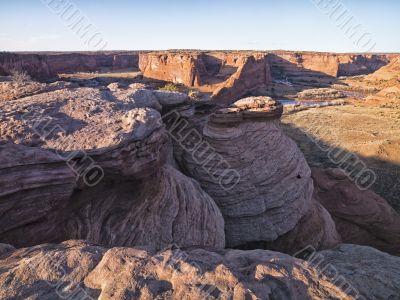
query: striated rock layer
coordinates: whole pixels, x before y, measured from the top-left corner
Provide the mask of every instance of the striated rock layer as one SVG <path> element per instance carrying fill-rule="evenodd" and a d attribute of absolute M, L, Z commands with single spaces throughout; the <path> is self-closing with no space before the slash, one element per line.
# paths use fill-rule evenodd
<path fill-rule="evenodd" d="M 220 211 L 214 202 L 200 187 L 198 183 L 182 174 L 172 167 L 167 165 L 154 173 L 151 178 L 144 178 L 139 181 L 134 181 L 114 183 L 105 182 L 92 189 L 78 193 L 72 197 L 71 202 L 82 203 L 82 208 L 75 212 L 65 220 L 65 237 L 77 239 L 83 239 L 107 246 L 121 246 L 150 245 L 159 250 L 174 243 L 183 247 L 194 246 L 208 246 L 218 248 L 224 248 L 224 223 Z"/>
<path fill-rule="evenodd" d="M 179 128 L 179 121 L 169 121 L 169 130 L 187 138 L 175 146 L 175 156 L 185 172 L 198 181 L 206 192 L 215 200 L 225 219 L 226 242 L 228 247 L 252 248 L 257 247 L 274 247 L 274 240 L 279 251 L 292 252 L 310 243 L 319 248 L 333 247 L 340 240 L 329 214 L 313 200 L 313 184 L 310 170 L 303 155 L 291 139 L 285 136 L 281 129 L 279 119 L 282 113 L 282 107 L 268 97 L 255 97 L 238 100 L 231 108 L 222 109 L 211 115 L 205 123 L 196 123 L 196 116 L 188 119 L 193 128 Z M 201 139 L 197 140 L 193 130 L 201 135 Z"/>
<path fill-rule="evenodd" d="M 188 249 L 184 251 L 176 248 L 166 249 L 158 253 L 149 248 L 117 248 L 107 249 L 80 241 L 70 241 L 60 244 L 50 244 L 15 250 L 11 246 L 0 244 L 1 253 L 0 258 L 0 299 L 55 299 L 60 297 L 82 299 L 89 297 L 96 299 L 251 299 L 277 299 L 281 300 L 294 299 L 342 299 L 346 300 L 359 299 L 396 299 L 400 292 L 400 259 L 383 253 L 368 247 L 349 245 L 342 245 L 336 249 L 315 253 L 306 261 L 275 252 L 259 250 L 252 251 L 224 250 L 214 252 L 201 249 Z"/>
<path fill-rule="evenodd" d="M 13 70 L 24 70 L 30 75 L 35 78 L 44 80 L 55 77 L 61 73 L 84 72 L 92 72 L 104 68 L 118 69 L 129 68 L 138 68 L 139 60 L 139 54 L 136 52 L 106 52 L 66 53 L 60 52 L 50 53 L 9 53 L 5 52 L 0 54 L 0 75 L 7 75 Z"/>
<path fill-rule="evenodd" d="M 211 93 L 215 104 L 230 104 L 244 96 L 262 94 L 292 95 L 304 89 L 312 87 L 328 87 L 336 82 L 339 76 L 351 76 L 371 73 L 386 65 L 396 55 L 386 54 L 344 54 L 309 52 L 273 51 L 267 52 L 245 51 L 233 51 L 229 52 L 217 51 L 166 51 L 160 52 L 140 53 L 139 66 L 144 76 L 150 78 L 182 84 L 202 91 Z"/>
<path fill-rule="evenodd" d="M 337 229 L 345 243 L 350 243 L 362 245 L 367 245 L 395 255 L 400 255 L 400 215 L 382 198 L 373 192 L 368 190 L 362 191 L 339 169 L 329 169 L 325 170 L 317 169 L 313 169 L 313 177 L 315 185 L 315 195 L 318 200 L 329 212 L 333 217 Z"/>
<path fill-rule="evenodd" d="M 0 141 L 0 241 L 10 243 L 15 245 L 30 244 L 31 242 L 30 238 L 40 233 L 40 230 L 31 225 L 39 222 L 46 218 L 51 212 L 61 209 L 71 196 L 76 185 L 76 175 L 65 163 L 63 159 L 54 154 L 44 150 L 36 148 L 31 148 L 4 141 Z"/>
<path fill-rule="evenodd" d="M 132 90 L 132 97 L 89 88 L 78 88 L 51 92 L 0 103 L 1 114 L 0 137 L 8 142 L 1 146 L 0 157 L 0 185 L 4 187 L 0 195 L 0 214 L 5 217 L 0 220 L 0 241 L 18 246 L 27 246 L 48 242 L 57 242 L 73 238 L 82 238 L 107 246 L 124 246 L 147 245 L 159 249 L 174 243 L 180 246 L 204 246 L 216 248 L 224 248 L 224 222 L 221 214 L 214 202 L 200 187 L 197 183 L 182 174 L 167 163 L 171 148 L 170 140 L 161 121 L 161 116 L 156 110 L 143 106 L 136 90 Z M 157 92 L 155 98 L 165 105 L 185 101 L 181 95 Z M 24 168 L 30 172 L 23 173 Z"/>

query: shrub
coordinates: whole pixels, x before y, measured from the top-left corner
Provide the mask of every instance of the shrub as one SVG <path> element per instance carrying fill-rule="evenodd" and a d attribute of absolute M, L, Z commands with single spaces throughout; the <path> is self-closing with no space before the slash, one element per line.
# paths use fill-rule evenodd
<path fill-rule="evenodd" d="M 11 73 L 11 78 L 14 83 L 18 85 L 22 85 L 27 83 L 31 81 L 31 78 L 26 71 L 14 70 L 12 70 Z"/>
<path fill-rule="evenodd" d="M 172 83 L 170 83 L 166 84 L 163 88 L 162 86 L 159 90 L 169 91 L 173 92 L 177 92 L 179 90 L 177 86 L 176 85 Z"/>

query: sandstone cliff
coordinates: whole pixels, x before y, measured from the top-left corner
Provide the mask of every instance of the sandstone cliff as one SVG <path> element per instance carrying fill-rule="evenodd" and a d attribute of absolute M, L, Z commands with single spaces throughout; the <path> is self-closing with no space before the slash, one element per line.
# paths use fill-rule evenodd
<path fill-rule="evenodd" d="M 196 88 L 204 92 L 210 92 L 215 103 L 231 104 L 242 97 L 251 93 L 257 93 L 259 89 L 277 94 L 294 93 L 308 87 L 327 87 L 335 83 L 338 76 L 349 76 L 372 73 L 388 63 L 392 55 L 335 54 L 331 53 L 301 52 L 280 51 L 264 52 L 217 52 L 186 51 L 178 52 L 171 51 L 167 52 L 144 53 L 140 54 L 140 68 L 145 77 L 177 83 Z"/>
<path fill-rule="evenodd" d="M 116 69 L 127 68 L 138 68 L 139 54 L 137 53 L 51 53 L 10 53 L 4 52 L 0 54 L 0 75 L 7 75 L 13 70 L 25 70 L 28 74 L 37 79 L 46 80 L 54 78 L 61 73 L 84 72 L 92 72 L 104 68 L 112 68 Z"/>

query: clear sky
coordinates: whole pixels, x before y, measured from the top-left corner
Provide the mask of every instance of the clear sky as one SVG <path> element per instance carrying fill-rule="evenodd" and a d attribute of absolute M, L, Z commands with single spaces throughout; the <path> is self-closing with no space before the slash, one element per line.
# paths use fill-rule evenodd
<path fill-rule="evenodd" d="M 346 28 L 339 28 L 347 20 L 338 18 L 339 14 L 330 16 L 329 12 L 315 4 L 333 0 L 186 0 L 167 1 L 155 0 L 138 1 L 118 0 L 109 1 L 95 0 L 0 0 L 0 51 L 34 51 L 71 50 L 76 51 L 95 50 L 72 29 L 68 27 L 69 23 L 45 3 L 65 1 L 73 4 L 78 16 L 83 16 L 99 33 L 107 50 L 205 49 L 270 50 L 278 49 L 344 52 L 361 52 L 369 50 L 361 44 L 377 45 L 373 48 L 373 52 L 400 52 L 400 0 L 338 0 L 346 9 L 346 18 L 351 17 L 361 25 L 356 28 L 358 36 L 364 35 L 362 40 L 346 32 Z"/>

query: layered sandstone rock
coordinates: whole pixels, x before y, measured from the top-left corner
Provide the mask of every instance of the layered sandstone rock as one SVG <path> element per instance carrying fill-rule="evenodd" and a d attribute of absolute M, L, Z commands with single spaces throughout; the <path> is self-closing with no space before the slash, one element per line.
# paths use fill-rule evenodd
<path fill-rule="evenodd" d="M 124 246 L 145 245 L 160 248 L 172 243 L 185 246 L 193 245 L 224 248 L 223 219 L 213 200 L 194 182 L 167 164 L 171 147 L 169 138 L 157 111 L 147 107 L 139 107 L 137 102 L 115 97 L 111 92 L 87 88 L 79 88 L 52 92 L 1 103 L 0 135 L 2 139 L 19 144 L 22 159 L 35 150 L 27 163 L 33 169 L 23 177 L 20 173 L 22 166 L 9 164 L 4 172 L 15 172 L 17 177 L 2 175 L 2 186 L 11 186 L 9 192 L 0 197 L 0 207 L 4 206 L 4 212 L 9 214 L 4 220 L 4 230 L 0 234 L 0 240 L 17 246 L 64 240 L 71 238 L 83 238 L 108 246 Z M 175 101 L 168 92 L 165 97 L 158 94 L 163 103 L 180 102 L 182 97 Z M 47 199 L 58 207 L 50 212 L 48 207 L 39 203 Z M 57 179 L 58 174 L 63 175 L 67 170 L 74 176 Z M 49 163 L 42 167 L 40 159 L 48 156 Z M 12 220 L 28 214 L 32 215 L 22 219 L 14 225 Z M 9 154 L 11 146 L 5 145 L 3 155 Z M 20 177 L 28 183 L 16 182 L 14 189 L 12 183 Z M 18 192 L 23 193 L 22 202 L 18 202 Z M 61 159 L 53 162 L 55 154 Z M 58 190 L 61 195 L 53 196 Z M 17 205 L 22 208 L 13 210 Z"/>
<path fill-rule="evenodd" d="M 259 53 L 253 53 L 191 52 L 178 53 L 170 52 L 164 52 L 162 53 L 144 53 L 140 55 L 140 69 L 145 77 L 178 83 L 191 87 L 195 87 L 206 92 L 212 92 L 212 96 L 215 103 L 224 104 L 238 99 L 256 88 L 267 87 L 271 82 L 269 66 L 265 58 L 265 54 Z"/>
<path fill-rule="evenodd" d="M 398 57 L 394 57 L 389 63 L 372 74 L 368 75 L 365 79 L 369 81 L 384 80 L 391 80 L 395 79 L 396 80 L 400 80 L 400 58 Z"/>
<path fill-rule="evenodd" d="M 331 169 L 325 170 L 317 169 L 313 169 L 313 176 L 315 187 L 315 195 L 318 200 L 329 212 L 333 217 L 337 229 L 345 243 L 350 243 L 371 246 L 386 252 L 396 255 L 400 255 L 400 215 L 382 198 L 373 192 L 368 190 L 362 191 L 339 169 Z"/>
<path fill-rule="evenodd" d="M 0 102 L 5 101 L 14 100 L 25 97 L 42 93 L 63 89 L 74 87 L 75 85 L 71 83 L 63 82 L 56 82 L 48 84 L 33 81 L 29 81 L 21 83 L 10 81 L 6 81 L 4 82 L 0 82 Z"/>
<path fill-rule="evenodd" d="M 204 189 L 216 202 L 224 216 L 227 247 L 253 248 L 258 246 L 272 247 L 273 242 L 286 234 L 291 240 L 279 241 L 279 250 L 290 252 L 311 243 L 317 247 L 330 247 L 338 243 L 339 239 L 329 214 L 312 200 L 313 186 L 310 170 L 302 154 L 293 141 L 286 137 L 281 130 L 279 120 L 283 107 L 268 97 L 254 97 L 237 101 L 231 108 L 218 110 L 204 123 L 196 121 L 200 116 L 190 117 L 187 121 L 192 127 L 180 128 L 178 120 L 168 122 L 171 133 L 179 132 L 178 136 L 188 136 L 185 140 L 179 141 L 175 148 L 175 156 L 185 172 L 198 181 Z M 299 243 L 292 243 L 294 235 L 298 236 Z M 314 231 L 314 235 L 310 235 L 311 227 Z M 201 133 L 202 137 L 197 137 Z"/>
<path fill-rule="evenodd" d="M 308 89 L 301 92 L 300 92 L 296 95 L 298 99 L 303 100 L 326 101 L 344 98 L 347 96 L 345 94 L 337 90 L 328 88 L 321 88 L 319 89 Z"/>
<path fill-rule="evenodd" d="M 43 221 L 52 212 L 62 209 L 73 193 L 76 184 L 77 176 L 67 165 L 63 159 L 57 155 L 41 149 L 26 147 L 22 145 L 16 145 L 10 142 L 0 141 L 0 240 L 3 242 L 11 243 L 17 246 L 25 243 L 21 240 L 26 238 L 26 244 L 30 243 L 30 238 L 41 232 L 29 225 Z M 30 231 L 21 229 L 31 227 Z"/>
<path fill-rule="evenodd" d="M 257 88 L 265 87 L 271 84 L 272 81 L 269 66 L 264 55 L 256 55 L 252 56 L 241 58 L 241 62 L 236 72 L 226 81 L 218 86 L 213 92 L 213 102 L 220 105 L 229 105 L 239 98 Z"/>
<path fill-rule="evenodd" d="M 151 176 L 140 180 L 114 183 L 105 182 L 92 189 L 78 193 L 72 197 L 71 202 L 76 203 L 83 203 L 82 208 L 66 219 L 65 231 L 64 235 L 76 239 L 83 239 L 110 247 L 119 246 L 151 245 L 157 249 L 161 249 L 175 243 L 181 247 L 198 246 L 207 246 L 217 248 L 224 248 L 224 223 L 220 211 L 214 202 L 200 187 L 198 183 L 182 174 L 172 167 L 167 165 L 156 170 Z"/>
<path fill-rule="evenodd" d="M 139 67 L 144 77 L 162 80 L 176 83 L 180 83 L 189 86 L 197 86 L 201 84 L 198 72 L 196 65 L 198 57 L 198 54 L 194 53 L 141 53 L 139 59 Z"/>
<path fill-rule="evenodd" d="M 116 69 L 131 68 L 138 68 L 139 53 L 135 52 L 122 53 L 116 52 L 70 53 L 43 53 L 39 54 L 33 53 L 5 53 L 0 53 L 0 75 L 9 75 L 12 70 L 23 70 L 29 73 L 32 77 L 44 80 L 53 78 L 62 73 L 83 72 L 92 72 L 104 68 Z"/>
<path fill-rule="evenodd" d="M 271 93 L 279 95 L 293 94 L 308 87 L 328 87 L 337 82 L 339 76 L 348 76 L 366 74 L 376 71 L 387 63 L 395 55 L 377 55 L 343 54 L 308 52 L 275 51 L 269 52 L 257 52 L 253 51 L 231 52 L 172 51 L 168 52 L 141 53 L 139 65 L 145 77 L 177 83 L 196 88 L 203 92 L 211 93 L 216 103 L 230 104 L 234 101 L 251 93 Z"/>
<path fill-rule="evenodd" d="M 129 103 L 133 104 L 134 103 L 136 107 L 150 107 L 160 111 L 164 108 L 169 108 L 177 106 L 182 105 L 190 101 L 189 95 L 183 93 L 170 91 L 158 90 L 150 90 L 143 87 L 139 87 L 139 88 L 135 85 L 131 85 L 127 88 L 122 88 L 118 83 L 114 83 L 107 86 L 113 94 L 109 96 L 115 98 L 123 102 Z"/>
<path fill-rule="evenodd" d="M 114 248 L 109 250 L 80 241 L 69 241 L 58 245 L 50 244 L 24 249 L 13 250 L 9 248 L 0 258 L 0 295 L 1 299 L 31 298 L 35 299 L 64 297 L 110 299 L 244 299 L 249 298 L 272 299 L 388 299 L 396 299 L 399 293 L 400 259 L 380 252 L 371 248 L 351 245 L 343 245 L 335 249 L 312 254 L 308 262 L 275 252 L 259 250 L 251 251 L 225 250 L 214 252 L 201 249 L 180 250 L 176 248 L 166 249 L 157 253 L 150 248 Z"/>

